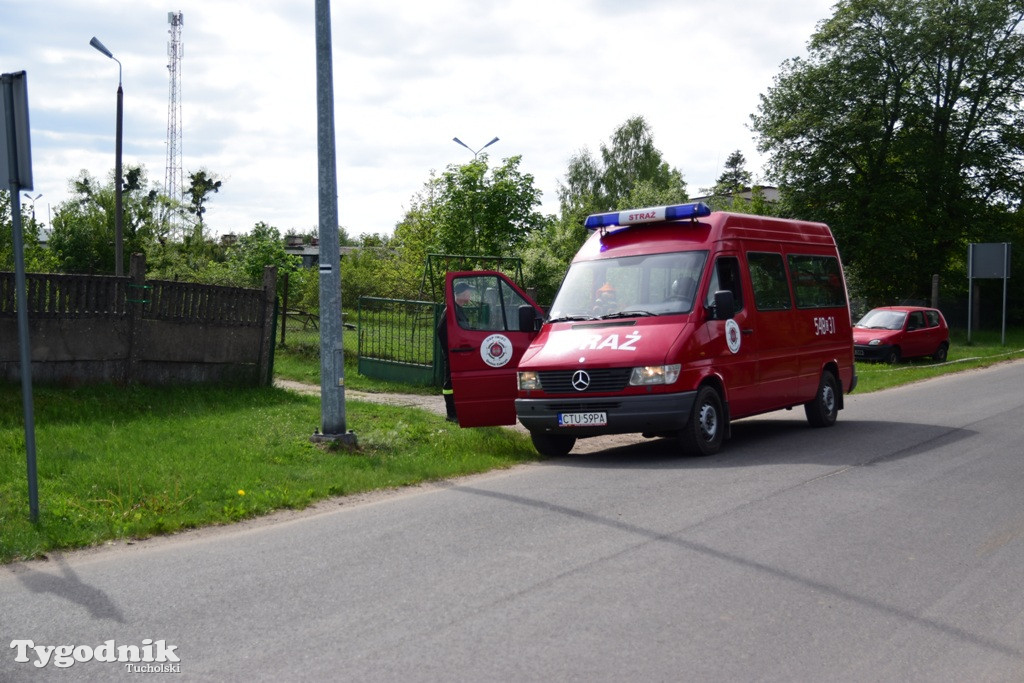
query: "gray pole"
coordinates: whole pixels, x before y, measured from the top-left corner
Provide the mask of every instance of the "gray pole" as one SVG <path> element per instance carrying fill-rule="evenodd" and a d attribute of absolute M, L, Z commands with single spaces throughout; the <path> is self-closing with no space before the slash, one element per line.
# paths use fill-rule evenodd
<path fill-rule="evenodd" d="M 974 243 L 969 243 L 968 248 L 968 302 L 967 329 L 967 343 L 970 345 L 971 341 L 973 306 L 973 257 Z"/>
<path fill-rule="evenodd" d="M 115 276 L 123 276 L 123 210 L 122 165 L 123 109 L 123 91 L 119 75 L 119 83 L 117 91 L 116 118 L 115 171 Z"/>
<path fill-rule="evenodd" d="M 9 183 L 11 202 L 17 316 L 19 336 L 19 351 L 26 449 L 30 518 L 33 523 L 37 522 L 39 517 L 34 419 L 30 346 L 29 341 L 23 235 L 19 197 L 21 182 L 18 177 L 19 168 L 14 117 L 14 93 L 12 79 L 9 74 L 2 74 L 2 86 L 3 106 L 0 110 L 0 115 L 10 115 L 6 123 L 8 156 Z"/>
<path fill-rule="evenodd" d="M 355 446 L 355 434 L 346 430 L 344 380 L 344 360 L 342 338 L 340 262 L 337 180 L 333 96 L 332 50 L 329 0 L 315 0 L 317 104 L 319 239 L 320 252 L 319 265 L 321 358 L 321 433 L 313 436 L 313 441 L 333 441 Z"/>

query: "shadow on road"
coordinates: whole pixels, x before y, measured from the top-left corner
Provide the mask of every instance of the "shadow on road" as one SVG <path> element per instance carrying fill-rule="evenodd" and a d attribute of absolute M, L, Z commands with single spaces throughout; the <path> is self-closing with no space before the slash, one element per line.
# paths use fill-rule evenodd
<path fill-rule="evenodd" d="M 970 429 L 904 422 L 871 420 L 845 421 L 824 429 L 811 428 L 803 419 L 752 419 L 736 421 L 732 427 L 732 436 L 717 455 L 702 458 L 684 454 L 674 438 L 643 439 L 637 436 L 635 441 L 618 445 L 612 440 L 608 448 L 601 448 L 604 437 L 580 440 L 568 456 L 545 460 L 562 466 L 604 468 L 657 469 L 744 467 L 772 464 L 824 464 L 836 466 L 868 466 L 876 463 L 926 455 L 933 449 L 970 438 L 979 432 Z"/>
<path fill-rule="evenodd" d="M 37 567 L 46 566 L 35 562 L 31 565 L 22 565 L 23 571 L 17 574 L 20 581 L 27 589 L 36 594 L 49 593 L 86 608 L 94 618 L 125 623 L 123 614 L 107 593 L 83 582 L 70 566 L 65 562 L 61 554 L 53 554 L 60 571 L 59 575 L 44 571 L 39 571 Z"/>

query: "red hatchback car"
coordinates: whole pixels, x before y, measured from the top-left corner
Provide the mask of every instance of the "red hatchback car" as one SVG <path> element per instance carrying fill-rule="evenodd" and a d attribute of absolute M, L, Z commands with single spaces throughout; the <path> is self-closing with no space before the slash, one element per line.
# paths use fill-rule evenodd
<path fill-rule="evenodd" d="M 910 306 L 892 306 L 872 309 L 855 324 L 853 331 L 855 359 L 896 363 L 902 358 L 930 356 L 937 362 L 946 361 L 949 345 L 948 326 L 941 312 L 933 308 Z"/>

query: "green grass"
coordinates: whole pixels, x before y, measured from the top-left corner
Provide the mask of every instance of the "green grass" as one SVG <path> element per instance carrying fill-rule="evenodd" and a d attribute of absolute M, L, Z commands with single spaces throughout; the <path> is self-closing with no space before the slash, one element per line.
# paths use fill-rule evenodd
<path fill-rule="evenodd" d="M 274 365 L 274 377 L 318 385 L 321 380 L 319 349 L 314 350 L 308 347 L 297 348 L 293 346 L 285 349 L 278 348 L 275 352 Z M 402 393 L 426 395 L 440 394 L 440 387 L 415 385 L 366 377 L 358 372 L 358 360 L 354 352 L 345 352 L 345 385 L 347 389 L 377 393 Z"/>
<path fill-rule="evenodd" d="M 276 389 L 162 388 L 128 387 L 36 388 L 34 393 L 40 514 L 39 524 L 30 524 L 20 385 L 2 384 L 0 388 L 0 562 L 36 557 L 49 551 L 95 545 L 112 539 L 145 537 L 206 525 L 223 524 L 285 508 L 301 508 L 323 498 L 406 485 L 500 468 L 538 458 L 527 438 L 513 431 L 498 428 L 461 430 L 433 414 L 414 409 L 346 401 L 346 425 L 357 433 L 359 447 L 351 452 L 311 444 L 308 437 L 320 423 L 319 398 Z"/>
<path fill-rule="evenodd" d="M 972 332 L 972 341 L 968 345 L 965 331 L 953 330 L 951 334 L 948 357 L 945 363 L 935 363 L 929 358 L 907 360 L 894 365 L 879 363 L 857 363 L 858 384 L 855 393 L 868 393 L 960 371 L 986 367 L 1005 361 L 1024 358 L 1024 330 L 1007 330 L 1005 346 L 1001 342 L 1001 333 L 997 331 Z"/>

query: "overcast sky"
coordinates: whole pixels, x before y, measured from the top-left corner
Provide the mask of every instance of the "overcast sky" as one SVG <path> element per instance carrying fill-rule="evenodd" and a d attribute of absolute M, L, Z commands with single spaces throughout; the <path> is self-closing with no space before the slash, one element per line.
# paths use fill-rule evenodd
<path fill-rule="evenodd" d="M 556 191 L 571 156 L 586 147 L 594 154 L 631 115 L 644 116 L 667 163 L 681 170 L 692 196 L 715 182 L 729 153 L 741 149 L 756 177 L 762 169 L 748 121 L 785 58 L 803 55 L 817 23 L 831 15 L 833 0 L 335 0 L 331 3 L 340 223 L 352 234 L 391 232 L 433 171 L 470 160 L 473 154 L 451 140 L 456 136 L 476 150 L 497 135 L 501 140 L 487 149 L 492 165 L 511 155 L 522 155 L 520 170 L 533 175 L 548 214 L 558 212 Z M 113 169 L 118 65 L 88 45 L 96 35 L 124 66 L 124 164 L 144 164 L 151 182 L 164 187 L 169 94 L 168 11 L 183 11 L 181 79 L 182 165 L 186 174 L 203 168 L 223 179 L 223 189 L 209 201 L 206 221 L 214 233 L 245 232 L 260 220 L 285 231 L 314 229 L 318 222 L 314 0 L 189 0 L 173 4 L 143 0 L 0 0 L 0 72 L 27 71 L 29 99 L 37 218 L 42 219 L 68 197 L 67 182 L 82 169 L 105 180 Z"/>

